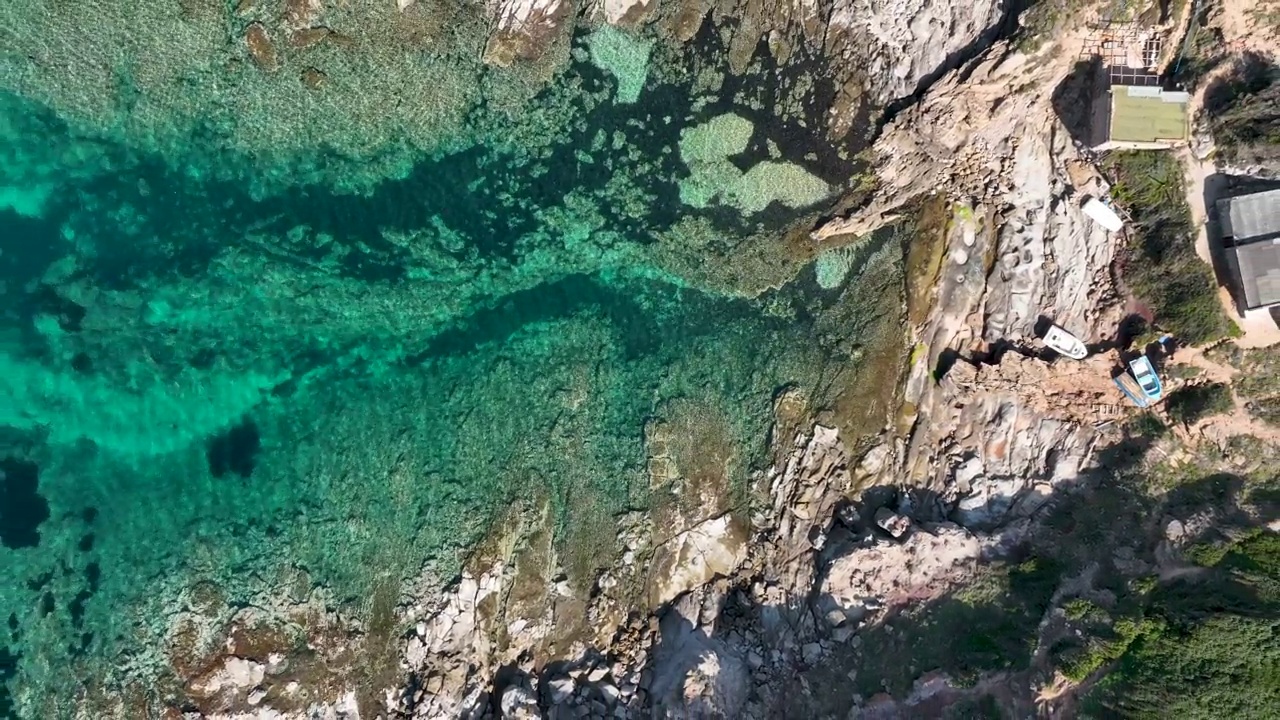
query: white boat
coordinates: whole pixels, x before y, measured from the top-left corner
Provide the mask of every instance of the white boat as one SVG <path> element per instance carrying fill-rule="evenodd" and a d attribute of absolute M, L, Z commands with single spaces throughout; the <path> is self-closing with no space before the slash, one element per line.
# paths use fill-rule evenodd
<path fill-rule="evenodd" d="M 1085 213 L 1109 231 L 1118 233 L 1123 227 L 1123 221 L 1111 208 L 1097 198 L 1090 198 L 1083 204 L 1082 209 Z"/>
<path fill-rule="evenodd" d="M 1051 325 L 1043 339 L 1046 345 L 1063 356 L 1078 360 L 1084 359 L 1088 354 L 1088 350 L 1084 342 L 1057 325 Z"/>

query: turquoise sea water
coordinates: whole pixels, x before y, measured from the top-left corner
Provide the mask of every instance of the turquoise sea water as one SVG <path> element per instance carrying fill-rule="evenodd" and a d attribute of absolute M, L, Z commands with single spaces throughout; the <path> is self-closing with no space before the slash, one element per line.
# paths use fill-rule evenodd
<path fill-rule="evenodd" d="M 607 69 L 623 53 L 606 41 L 579 44 L 581 58 L 540 99 L 577 108 L 536 151 L 490 142 L 418 158 L 411 170 L 356 194 L 312 180 L 262 193 L 249 164 L 240 180 L 203 169 L 218 147 L 197 137 L 181 165 L 109 135 L 87 135 L 40 104 L 13 93 L 0 93 L 0 565 L 0 717 L 59 717 L 134 680 L 172 675 L 163 640 L 171 617 L 200 588 L 212 588 L 229 606 L 252 604 L 286 581 L 325 589 L 334 604 L 359 614 L 376 588 L 394 587 L 423 573 L 447 583 L 494 518 L 515 500 L 551 502 L 562 547 L 609 541 L 614 515 L 650 506 L 642 437 L 646 422 L 692 406 L 734 444 L 731 479 L 741 508 L 748 475 L 764 461 L 772 400 L 781 387 L 799 386 L 817 409 L 858 388 L 864 351 L 894 352 L 900 307 L 899 238 L 890 234 L 864 244 L 843 283 L 820 289 L 807 256 L 783 240 L 836 202 L 853 169 L 837 145 L 742 98 L 767 92 L 774 80 L 732 81 L 708 95 Z M 693 151 L 690 131 L 728 113 L 747 121 L 740 139 Z M 751 170 L 786 163 L 822 197 L 799 196 Z M 690 177 L 706 183 L 695 206 L 681 201 Z M 154 692 L 162 705 L 178 698 L 162 682 Z"/>

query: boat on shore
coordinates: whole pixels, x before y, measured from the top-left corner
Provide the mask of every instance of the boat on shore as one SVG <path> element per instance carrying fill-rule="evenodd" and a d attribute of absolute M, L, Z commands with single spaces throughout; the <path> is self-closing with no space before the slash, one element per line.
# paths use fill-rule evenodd
<path fill-rule="evenodd" d="M 1090 198 L 1081 206 L 1084 213 L 1092 218 L 1110 232 L 1120 232 L 1123 228 L 1123 222 L 1112 208 L 1097 198 Z"/>
<path fill-rule="evenodd" d="M 1084 342 L 1064 329 L 1057 325 L 1051 325 L 1042 340 L 1047 346 L 1063 356 L 1078 360 L 1084 359 L 1088 354 L 1088 350 Z"/>
<path fill-rule="evenodd" d="M 1145 354 L 1129 362 L 1129 369 L 1148 401 L 1155 402 L 1162 399 L 1163 391 L 1161 382 L 1150 360 Z"/>

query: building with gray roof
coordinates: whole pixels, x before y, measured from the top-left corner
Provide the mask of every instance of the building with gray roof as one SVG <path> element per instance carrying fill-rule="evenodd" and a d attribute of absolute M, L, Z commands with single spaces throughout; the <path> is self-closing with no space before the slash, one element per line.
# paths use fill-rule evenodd
<path fill-rule="evenodd" d="M 1217 200 L 1218 217 L 1227 263 L 1239 287 L 1238 300 L 1243 311 L 1280 304 L 1280 189 Z"/>

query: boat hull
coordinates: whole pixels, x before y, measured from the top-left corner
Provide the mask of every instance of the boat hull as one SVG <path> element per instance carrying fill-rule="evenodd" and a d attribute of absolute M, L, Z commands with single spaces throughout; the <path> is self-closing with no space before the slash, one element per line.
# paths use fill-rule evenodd
<path fill-rule="evenodd" d="M 1066 357 L 1078 360 L 1084 359 L 1088 354 L 1087 346 L 1081 340 L 1057 325 L 1052 325 L 1044 337 L 1045 344 L 1056 352 Z"/>

